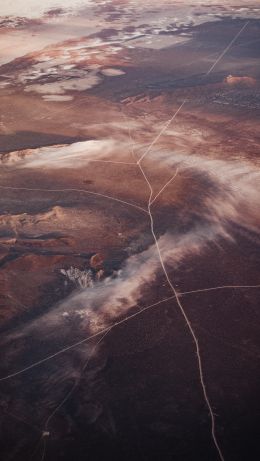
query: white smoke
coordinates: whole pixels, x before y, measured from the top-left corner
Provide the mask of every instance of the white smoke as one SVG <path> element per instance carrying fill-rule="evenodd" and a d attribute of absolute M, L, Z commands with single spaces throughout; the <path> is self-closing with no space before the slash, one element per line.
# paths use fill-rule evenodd
<path fill-rule="evenodd" d="M 188 155 L 182 153 L 162 152 L 156 152 L 151 155 L 151 161 L 160 162 L 160 166 L 164 166 L 168 168 L 173 168 L 173 173 L 178 166 L 179 174 L 184 173 L 190 175 L 190 179 L 191 183 L 201 182 L 200 188 L 197 192 L 197 200 L 201 206 L 198 209 L 199 214 L 209 221 L 214 227 L 216 234 L 220 233 L 227 234 L 226 224 L 233 222 L 242 225 L 255 232 L 259 232 L 260 174 L 260 166 L 249 161 L 238 159 L 227 160 L 210 158 L 194 154 Z M 203 179 L 207 179 L 207 187 L 203 190 Z"/>
<path fill-rule="evenodd" d="M 14 151 L 2 157 L 2 162 L 7 165 L 11 165 L 15 164 L 16 167 L 27 168 L 45 168 L 49 169 L 64 168 L 78 168 L 89 163 L 93 160 L 97 160 L 106 159 L 109 155 L 114 154 L 121 147 L 114 139 L 107 139 L 105 140 L 93 140 L 77 142 L 72 144 L 64 145 L 58 145 L 47 147 L 41 147 L 34 149 L 27 149 L 19 151 Z"/>

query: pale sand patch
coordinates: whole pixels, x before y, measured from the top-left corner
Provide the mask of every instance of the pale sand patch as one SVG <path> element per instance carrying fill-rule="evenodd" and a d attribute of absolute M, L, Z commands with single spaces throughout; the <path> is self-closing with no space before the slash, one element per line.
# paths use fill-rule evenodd
<path fill-rule="evenodd" d="M 130 41 L 129 42 L 128 48 L 138 47 L 142 48 L 161 49 L 182 43 L 183 43 L 189 40 L 189 37 L 184 37 L 168 35 L 167 36 L 161 35 L 152 35 L 154 36 L 149 35 L 149 37 L 147 36 L 141 38 L 137 38 Z"/>
<path fill-rule="evenodd" d="M 83 91 L 91 88 L 97 85 L 101 82 L 101 79 L 93 74 L 83 78 L 75 78 L 68 80 L 66 80 L 43 84 L 36 84 L 28 86 L 23 91 L 30 92 L 34 92 L 47 95 L 50 94 L 65 94 L 68 90 L 75 91 Z"/>
<path fill-rule="evenodd" d="M 109 77 L 116 76 L 124 75 L 125 73 L 125 72 L 119 69 L 109 68 L 105 68 L 107 69 L 103 69 L 102 68 L 101 73 L 104 75 Z"/>
<path fill-rule="evenodd" d="M 58 95 L 52 94 L 50 95 L 43 95 L 42 98 L 47 101 L 61 102 L 66 101 L 72 100 L 74 99 L 73 96 L 69 95 Z"/>

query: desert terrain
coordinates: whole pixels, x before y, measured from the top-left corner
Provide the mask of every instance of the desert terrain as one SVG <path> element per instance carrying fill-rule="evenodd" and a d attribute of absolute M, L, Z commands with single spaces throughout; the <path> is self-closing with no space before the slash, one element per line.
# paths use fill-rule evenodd
<path fill-rule="evenodd" d="M 145 461 L 242 461 L 258 459 L 259 395 L 260 195 L 259 126 L 260 104 L 260 7 L 255 1 L 180 1 L 88 0 L 9 1 L 3 0 L 0 21 L 0 320 L 2 360 L 0 369 L 1 457 L 6 461 L 130 460 Z"/>

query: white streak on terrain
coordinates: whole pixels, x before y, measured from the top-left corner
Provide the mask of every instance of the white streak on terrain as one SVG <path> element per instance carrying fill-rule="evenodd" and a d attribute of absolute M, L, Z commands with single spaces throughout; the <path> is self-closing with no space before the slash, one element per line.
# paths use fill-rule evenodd
<path fill-rule="evenodd" d="M 177 168 L 174 174 L 165 184 L 153 198 L 151 199 L 150 204 L 151 206 L 158 198 L 168 186 L 168 185 L 172 183 L 176 177 L 178 173 L 178 168 Z"/>
<path fill-rule="evenodd" d="M 249 23 L 249 21 L 247 21 L 235 36 L 228 45 L 223 51 L 218 58 L 212 65 L 209 70 L 208 70 L 206 75 L 209 75 L 215 67 L 217 65 L 227 52 L 232 46 L 233 44 L 241 34 L 247 26 Z"/>
<path fill-rule="evenodd" d="M 186 100 L 185 99 L 174 113 L 172 117 L 164 124 L 162 128 L 152 142 L 141 156 L 137 162 L 138 165 L 140 165 L 140 163 L 152 149 L 155 144 L 156 144 L 167 129 L 176 117 L 186 102 Z"/>
<path fill-rule="evenodd" d="M 17 371 L 0 378 L 0 382 L 1 382 L 22 374 L 66 352 L 74 349 L 81 345 L 86 343 L 92 339 L 93 339 L 108 331 L 110 331 L 120 325 L 123 324 L 140 315 L 144 312 L 156 307 L 165 302 L 175 299 L 175 295 L 162 299 L 150 305 L 143 307 L 133 314 L 129 315 L 121 320 L 115 322 L 111 325 L 100 330 L 98 332 L 91 335 L 62 349 L 26 367 Z M 207 292 L 216 290 L 227 289 L 255 289 L 260 288 L 260 285 L 231 285 L 227 286 L 210 287 L 202 289 L 194 290 L 183 292 L 178 292 L 178 297 L 183 296 L 191 294 Z"/>
<path fill-rule="evenodd" d="M 260 195 L 260 169 L 258 165 L 246 160 L 226 160 L 214 158 L 208 158 L 198 155 L 187 155 L 176 152 L 158 152 L 152 155 L 152 161 L 159 161 L 164 167 L 178 169 L 180 173 L 188 173 L 190 183 L 195 185 L 197 175 L 199 175 L 200 188 L 196 190 L 198 206 L 194 205 L 194 213 L 203 216 L 205 222 L 207 222 L 209 227 L 216 237 L 221 235 L 225 237 L 232 238 L 229 231 L 229 224 L 234 223 L 241 225 L 254 232 L 258 233 L 260 224 L 258 216 Z M 203 189 L 203 180 L 207 180 L 207 194 Z M 187 197 L 192 194 L 188 189 Z"/>
<path fill-rule="evenodd" d="M 1 163 L 7 166 L 14 166 L 24 168 L 43 169 L 78 168 L 91 162 L 92 161 L 101 161 L 110 160 L 106 157 L 113 155 L 123 149 L 124 145 L 113 139 L 107 139 L 105 140 L 94 140 L 82 141 L 70 144 L 62 145 L 58 145 L 47 147 L 41 147 L 33 149 L 26 149 L 9 153 L 2 156 Z"/>
<path fill-rule="evenodd" d="M 66 189 L 50 189 L 32 188 L 20 187 L 4 186 L 0 186 L 0 189 L 7 190 L 30 191 L 50 193 L 61 192 L 65 193 L 74 192 L 89 194 L 95 196 L 104 198 L 120 203 L 124 204 L 142 211 L 143 212 L 148 213 L 145 209 L 138 205 L 112 196 L 84 189 L 78 189 L 74 188 Z"/>

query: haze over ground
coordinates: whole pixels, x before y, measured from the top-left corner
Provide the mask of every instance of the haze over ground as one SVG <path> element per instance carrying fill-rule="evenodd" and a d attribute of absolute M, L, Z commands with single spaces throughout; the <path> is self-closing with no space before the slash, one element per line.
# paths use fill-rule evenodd
<path fill-rule="evenodd" d="M 117 0 L 111 1 L 2 1 L 0 27 L 0 84 L 1 104 L 0 137 L 0 281 L 1 347 L 4 354 L 0 372 L 1 429 L 1 454 L 4 460 L 102 460 L 110 457 L 116 460 L 233 461 L 257 459 L 259 341 L 259 200 L 260 196 L 259 149 L 259 116 L 260 104 L 259 75 L 260 7 L 255 1 L 190 2 Z"/>

